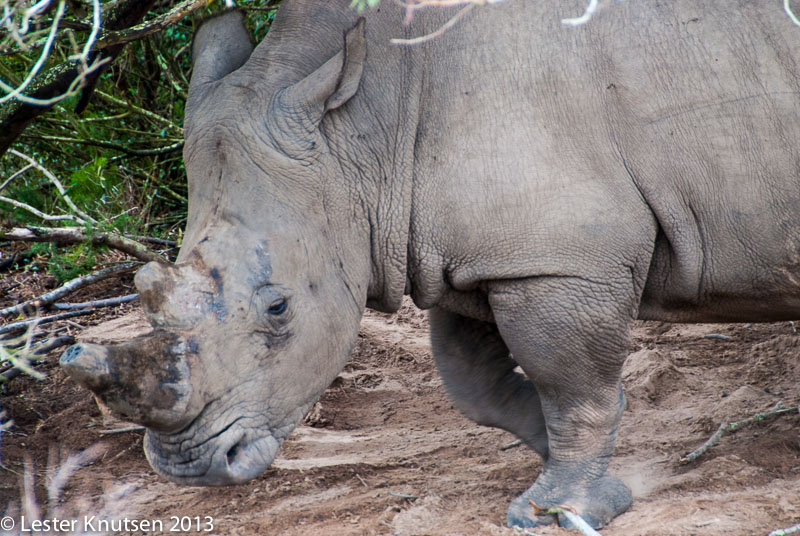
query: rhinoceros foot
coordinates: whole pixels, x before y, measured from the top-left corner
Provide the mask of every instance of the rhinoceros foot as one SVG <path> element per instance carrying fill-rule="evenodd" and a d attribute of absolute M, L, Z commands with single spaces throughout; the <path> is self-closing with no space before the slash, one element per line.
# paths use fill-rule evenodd
<path fill-rule="evenodd" d="M 581 516 L 590 525 L 596 529 L 603 527 L 615 517 L 629 508 L 632 503 L 632 494 L 626 485 L 616 477 L 609 475 L 596 479 L 589 487 L 567 490 L 563 488 L 546 493 L 538 483 L 512 501 L 507 513 L 507 523 L 508 527 L 532 528 L 553 523 L 557 517 L 553 515 L 536 515 L 531 502 L 544 510 L 551 508 L 566 508 Z M 577 529 L 564 514 L 558 514 L 558 523 L 564 528 Z"/>

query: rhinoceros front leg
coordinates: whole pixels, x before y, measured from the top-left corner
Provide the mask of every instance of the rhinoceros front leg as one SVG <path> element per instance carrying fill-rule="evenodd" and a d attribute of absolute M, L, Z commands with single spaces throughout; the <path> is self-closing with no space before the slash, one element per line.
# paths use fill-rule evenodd
<path fill-rule="evenodd" d="M 436 365 L 448 393 L 455 406 L 468 417 L 481 424 L 505 429 L 515 434 L 543 457 L 547 457 L 547 436 L 539 398 L 534 385 L 521 374 L 514 371 L 517 364 L 509 356 L 508 348 L 502 339 L 495 324 L 475 320 L 436 308 L 431 310 L 429 315 L 431 328 L 433 353 Z"/>
<path fill-rule="evenodd" d="M 543 471 L 532 487 L 512 502 L 507 517 L 508 526 L 532 527 L 550 520 L 535 517 L 530 501 L 543 508 L 565 506 L 573 509 L 595 528 L 602 527 L 632 504 L 632 493 L 620 480 L 606 472 L 614 447 L 616 432 L 625 405 L 620 383 L 621 369 L 628 350 L 629 328 L 636 310 L 637 295 L 628 272 L 617 278 L 542 277 L 493 283 L 490 289 L 490 302 L 500 333 L 517 361 L 536 387 L 545 419 L 549 443 Z"/>

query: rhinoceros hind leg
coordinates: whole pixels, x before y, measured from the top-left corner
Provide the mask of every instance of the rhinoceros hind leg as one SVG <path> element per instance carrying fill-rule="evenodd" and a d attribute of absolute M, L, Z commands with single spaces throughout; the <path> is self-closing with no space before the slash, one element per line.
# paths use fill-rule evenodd
<path fill-rule="evenodd" d="M 539 398 L 534 385 L 521 374 L 514 370 L 518 364 L 510 358 L 508 349 L 494 324 L 476 320 L 435 308 L 430 311 L 430 319 L 434 359 L 446 389 L 455 406 L 468 417 L 481 424 L 505 429 L 520 437 L 527 445 L 543 457 L 547 457 L 547 436 Z"/>
<path fill-rule="evenodd" d="M 549 276 L 493 283 L 490 289 L 490 302 L 500 333 L 517 361 L 536 387 L 547 426 L 548 454 L 542 472 L 533 486 L 513 502 L 508 514 L 508 524 L 533 526 L 539 523 L 529 501 L 544 509 L 562 506 L 573 509 L 597 529 L 631 506 L 631 493 L 620 480 L 606 473 L 624 406 L 620 380 L 622 366 L 628 350 L 630 325 L 635 314 L 639 297 L 626 266 L 618 271 L 585 277 Z"/>

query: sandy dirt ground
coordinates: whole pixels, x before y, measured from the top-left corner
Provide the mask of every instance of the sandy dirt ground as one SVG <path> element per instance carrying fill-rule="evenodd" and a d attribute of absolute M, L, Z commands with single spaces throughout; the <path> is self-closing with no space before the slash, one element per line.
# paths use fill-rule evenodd
<path fill-rule="evenodd" d="M 26 458 L 30 460 L 27 473 L 36 477 L 35 493 L 43 515 L 116 517 L 140 520 L 162 520 L 167 534 L 177 518 L 194 523 L 213 518 L 213 535 L 512 535 L 521 533 L 503 527 L 507 503 L 531 485 L 542 467 L 536 456 L 523 447 L 503 449 L 515 438 L 503 431 L 480 427 L 460 415 L 448 401 L 432 362 L 425 314 L 407 304 L 397 316 L 366 313 L 357 347 L 349 364 L 285 444 L 273 467 L 249 484 L 222 488 L 187 488 L 170 483 L 154 475 L 142 454 L 142 431 L 103 434 L 122 425 L 103 414 L 90 394 L 72 383 L 55 366 L 55 353 L 43 367 L 49 377 L 43 383 L 24 376 L 13 381 L 0 396 L 0 403 L 17 425 L 2 437 L 2 468 L 0 472 L 0 511 L 6 503 L 17 518 Z M 701 445 L 724 420 L 741 420 L 783 401 L 787 405 L 800 403 L 800 336 L 791 324 L 637 324 L 624 378 L 628 400 L 611 469 L 632 488 L 636 503 L 601 532 L 606 536 L 660 535 L 756 535 L 800 523 L 800 415 L 771 418 L 728 436 L 693 464 L 679 464 L 679 457 Z M 120 341 L 148 329 L 135 307 L 127 314 L 79 332 L 80 339 L 96 342 Z M 47 498 L 48 467 L 64 466 L 69 453 L 95 454 L 95 461 L 73 472 L 57 500 Z M 553 525 L 529 532 L 538 535 L 576 534 Z"/>

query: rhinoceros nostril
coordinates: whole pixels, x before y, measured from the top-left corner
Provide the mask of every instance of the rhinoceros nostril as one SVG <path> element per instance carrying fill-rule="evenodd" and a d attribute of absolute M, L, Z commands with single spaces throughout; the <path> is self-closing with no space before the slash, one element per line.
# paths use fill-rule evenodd
<path fill-rule="evenodd" d="M 241 440 L 233 445 L 228 451 L 226 455 L 226 459 L 229 466 L 234 465 L 236 463 L 238 455 L 241 453 L 244 447 L 243 440 Z"/>
<path fill-rule="evenodd" d="M 60 359 L 60 364 L 64 365 L 72 362 L 81 354 L 82 350 L 81 345 L 74 345 L 65 350 Z"/>

